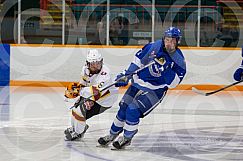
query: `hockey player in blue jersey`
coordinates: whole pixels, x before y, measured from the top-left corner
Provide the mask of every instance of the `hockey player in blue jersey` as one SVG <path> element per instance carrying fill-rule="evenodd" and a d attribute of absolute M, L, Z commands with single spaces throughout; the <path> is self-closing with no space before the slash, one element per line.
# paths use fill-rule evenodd
<path fill-rule="evenodd" d="M 164 36 L 162 40 L 155 41 L 154 43 L 150 43 L 144 46 L 141 50 L 136 53 L 134 60 L 130 65 L 129 68 L 122 73 L 117 76 L 117 80 L 118 79 L 125 75 L 128 75 L 150 63 L 155 61 L 155 63 L 140 71 L 131 78 L 129 77 L 124 77 L 127 79 L 122 79 L 115 85 L 119 87 L 122 86 L 126 86 L 131 79 L 131 85 L 126 92 L 123 97 L 119 104 L 120 107 L 115 118 L 110 130 L 110 134 L 104 137 L 99 138 L 98 143 L 102 146 L 106 146 L 113 142 L 113 147 L 117 149 L 123 149 L 125 146 L 130 145 L 131 141 L 134 136 L 138 131 L 138 125 L 140 121 L 140 118 L 142 118 L 149 114 L 163 99 L 168 89 L 175 88 L 183 79 L 185 75 L 186 71 L 186 66 L 184 57 L 181 51 L 178 47 L 181 39 L 181 33 L 179 29 L 174 27 L 171 27 L 164 32 Z M 118 135 L 123 132 L 123 136 L 119 137 L 115 142 L 115 140 L 118 136 Z"/>
<path fill-rule="evenodd" d="M 234 74 L 234 78 L 236 81 L 240 81 L 243 80 L 243 59 L 240 66 L 237 70 L 236 70 Z M 242 59 L 243 57 L 243 46 L 242 48 Z"/>

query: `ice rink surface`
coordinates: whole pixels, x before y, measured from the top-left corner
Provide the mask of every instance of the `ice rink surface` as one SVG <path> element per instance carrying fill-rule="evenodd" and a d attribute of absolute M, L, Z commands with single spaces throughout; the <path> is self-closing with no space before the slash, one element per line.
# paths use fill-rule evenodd
<path fill-rule="evenodd" d="M 0 161 L 69 161 L 84 160 L 91 161 L 98 160 L 105 161 L 118 160 L 122 161 L 127 160 L 131 161 L 140 160 L 146 161 L 151 160 L 183 160 L 208 161 L 217 160 L 222 161 L 227 160 L 232 161 L 239 160 L 243 160 L 243 92 L 223 92 L 207 97 L 195 94 L 190 91 L 170 91 L 159 106 L 140 122 L 139 131 L 132 141 L 132 144 L 124 150 L 118 151 L 113 151 L 108 148 L 100 148 L 96 147 L 98 138 L 107 134 L 118 109 L 118 102 L 121 96 L 113 108 L 106 111 L 102 114 L 94 117 L 87 121 L 90 127 L 81 142 L 65 142 L 63 132 L 69 125 L 70 110 L 67 110 L 73 103 L 63 101 L 63 96 L 64 88 L 32 87 L 7 87 L 1 88 L 0 109 Z"/>

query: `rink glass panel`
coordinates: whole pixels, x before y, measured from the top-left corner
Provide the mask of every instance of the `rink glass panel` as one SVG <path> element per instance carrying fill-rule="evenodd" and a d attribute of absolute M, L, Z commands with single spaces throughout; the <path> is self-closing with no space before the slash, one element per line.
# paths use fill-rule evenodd
<path fill-rule="evenodd" d="M 105 1 L 97 1 L 85 0 L 87 1 L 79 0 L 75 0 L 77 1 L 72 1 L 72 4 L 69 9 L 70 9 L 69 13 L 66 14 L 67 19 L 65 31 L 65 44 L 81 44 L 87 45 L 85 44 L 94 45 L 105 45 L 106 43 L 106 20 L 107 6 L 107 2 Z"/>
<path fill-rule="evenodd" d="M 62 13 L 61 15 L 62 9 L 62 2 L 60 1 L 53 1 L 31 0 L 24 0 L 26 1 L 21 1 L 21 14 L 22 12 L 21 19 L 21 43 L 24 44 L 61 44 L 62 42 L 62 25 L 61 27 L 62 21 Z"/>
<path fill-rule="evenodd" d="M 153 5 L 152 1 L 120 1 L 111 0 L 108 6 L 107 1 L 85 0 L 66 0 L 64 8 L 61 0 L 26 0 L 21 2 L 21 8 L 20 43 L 23 44 L 77 44 L 110 45 L 142 45 L 154 40 L 161 39 L 164 30 L 170 26 L 175 26 L 181 29 L 183 36 L 181 43 L 182 46 L 197 46 L 198 18 L 198 0 L 176 1 L 177 0 L 159 1 L 155 0 L 154 33 L 152 29 L 152 11 Z M 234 1 L 229 1 L 201 0 L 200 37 L 200 46 L 206 47 L 215 46 L 234 47 L 243 45 L 240 38 L 242 30 L 243 22 L 242 16 L 243 12 L 242 8 L 243 2 L 238 0 Z M 0 0 L 1 18 L 1 39 L 2 43 L 18 43 L 18 25 L 17 21 L 18 1 L 14 0 L 8 3 L 4 0 Z M 109 26 L 107 27 L 107 5 L 110 9 Z M 65 21 L 63 26 L 62 11 L 65 7 Z M 107 33 L 107 29 L 110 31 Z"/>
<path fill-rule="evenodd" d="M 150 1 L 141 1 L 143 2 L 128 0 L 130 1 L 121 1 L 119 2 L 114 0 L 110 0 L 110 20 L 109 41 L 109 45 L 143 45 L 151 41 L 152 33 L 152 2 Z"/>
<path fill-rule="evenodd" d="M 216 9 L 218 13 L 217 17 L 212 18 L 211 19 L 212 15 L 207 17 L 211 17 L 210 18 L 202 20 L 201 31 L 201 46 L 207 46 L 228 47 L 237 47 L 235 46 L 241 47 L 243 43 L 242 41 L 243 21 L 243 1 L 239 0 L 231 1 L 224 1 L 220 0 L 222 1 L 218 1 Z M 215 28 L 211 28 L 211 31 L 207 26 L 211 23 L 215 23 Z M 208 15 L 208 12 L 203 13 Z"/>
<path fill-rule="evenodd" d="M 0 3 L 0 9 L 1 13 L 0 16 L 1 30 L 0 37 L 1 43 L 17 43 L 17 35 L 13 35 L 15 34 L 13 33 L 17 31 L 17 25 L 15 25 L 15 21 L 17 20 L 17 13 L 18 7 L 17 0 L 11 2 L 6 0 L 1 0 Z"/>

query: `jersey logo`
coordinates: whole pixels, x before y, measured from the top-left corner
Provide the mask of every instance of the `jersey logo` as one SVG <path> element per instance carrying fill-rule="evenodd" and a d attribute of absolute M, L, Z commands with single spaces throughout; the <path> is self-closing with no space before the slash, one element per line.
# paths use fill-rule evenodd
<path fill-rule="evenodd" d="M 149 71 L 150 74 L 154 77 L 161 77 L 161 73 L 157 65 L 154 64 L 148 67 Z"/>

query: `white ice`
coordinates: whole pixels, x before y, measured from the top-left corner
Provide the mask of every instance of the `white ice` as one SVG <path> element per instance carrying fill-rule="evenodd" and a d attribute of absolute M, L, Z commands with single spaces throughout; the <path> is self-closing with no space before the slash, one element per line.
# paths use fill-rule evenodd
<path fill-rule="evenodd" d="M 160 105 L 146 117 L 140 121 L 139 131 L 132 141 L 132 145 L 121 151 L 113 151 L 108 148 L 100 148 L 96 147 L 98 138 L 107 134 L 118 109 L 118 102 L 122 95 L 120 95 L 118 100 L 114 107 L 98 116 L 96 116 L 87 121 L 90 126 L 82 141 L 78 142 L 65 142 L 63 132 L 69 125 L 70 107 L 72 103 L 64 102 L 63 97 L 64 88 L 42 87 L 11 87 L 9 97 L 7 93 L 8 89 L 6 87 L 1 89 L 0 108 L 0 161 L 52 161 L 101 160 L 105 161 L 116 160 L 128 160 L 132 161 L 139 160 L 195 160 L 199 161 L 210 160 L 243 160 L 243 92 L 228 92 L 226 91 L 207 97 L 195 94 L 190 91 L 170 91 Z"/>

